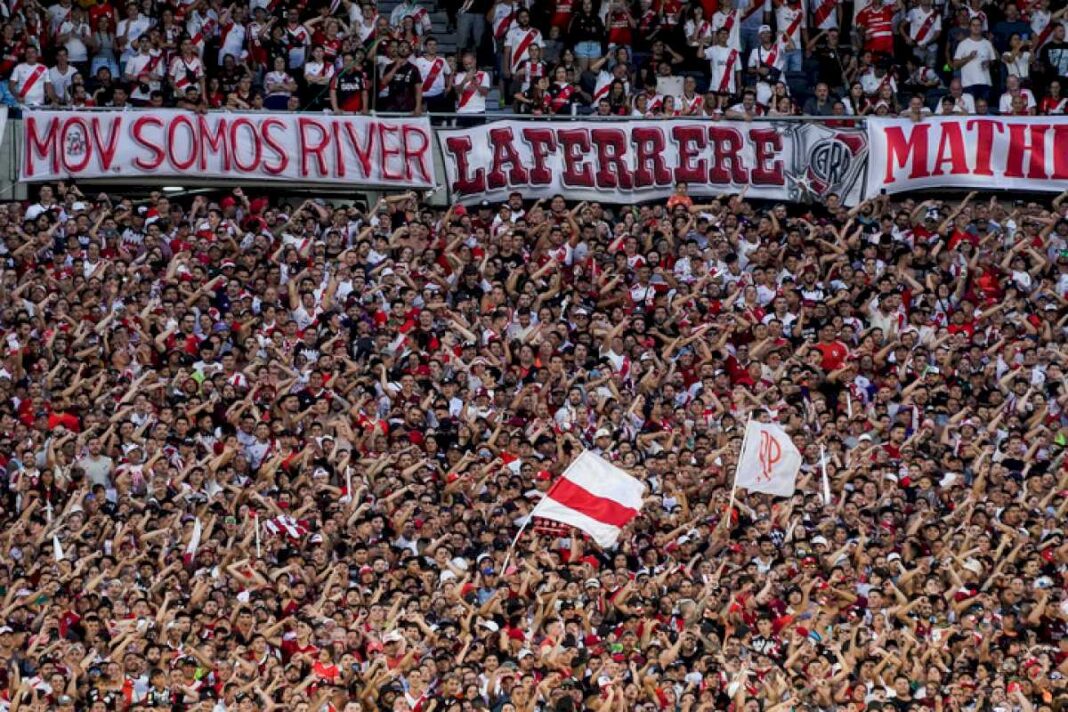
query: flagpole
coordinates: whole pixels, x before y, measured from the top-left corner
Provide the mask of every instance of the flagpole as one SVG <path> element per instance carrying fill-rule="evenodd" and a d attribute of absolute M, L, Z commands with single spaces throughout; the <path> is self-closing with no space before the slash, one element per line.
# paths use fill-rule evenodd
<path fill-rule="evenodd" d="M 557 480 L 549 489 L 527 517 L 512 541 L 508 550 L 502 569 L 502 576 L 507 569 L 516 546 L 522 534 L 530 523 L 541 505 L 545 498 L 550 495 L 560 480 Z M 585 449 L 568 467 L 560 478 L 566 477 L 568 470 L 586 453 Z"/>
<path fill-rule="evenodd" d="M 260 523 L 258 513 L 253 512 L 253 516 L 255 525 L 255 540 L 257 559 L 262 558 L 261 549 L 261 540 Z"/>
<path fill-rule="evenodd" d="M 515 547 L 517 544 L 522 534 L 533 518 L 534 514 L 533 511 L 528 516 L 513 539 L 508 550 L 502 569 L 501 574 L 503 576 L 507 570 Z"/>
<path fill-rule="evenodd" d="M 827 473 L 825 449 L 824 445 L 821 442 L 820 449 L 822 480 L 825 506 L 829 506 L 831 502 L 831 495 L 829 482 Z"/>
<path fill-rule="evenodd" d="M 731 491 L 725 518 L 727 525 L 728 538 L 731 530 L 730 523 L 736 495 L 738 475 L 738 470 L 741 460 L 744 455 L 749 433 L 749 425 L 752 419 L 752 415 L 750 411 L 747 419 L 743 436 L 743 440 L 736 465 L 735 475 Z"/>

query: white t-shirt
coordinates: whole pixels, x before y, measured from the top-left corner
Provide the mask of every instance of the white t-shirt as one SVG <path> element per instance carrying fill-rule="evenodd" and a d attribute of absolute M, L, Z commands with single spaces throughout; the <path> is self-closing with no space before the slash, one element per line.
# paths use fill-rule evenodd
<path fill-rule="evenodd" d="M 449 75 L 451 70 L 445 58 L 438 56 L 432 59 L 424 57 L 418 57 L 413 60 L 419 70 L 423 83 L 430 77 L 435 66 L 439 67 L 429 88 L 424 88 L 424 96 L 436 97 L 445 93 L 449 84 Z"/>
<path fill-rule="evenodd" d="M 60 26 L 58 34 L 62 35 L 64 34 L 69 35 L 64 45 L 68 53 L 68 59 L 72 62 L 83 62 L 88 61 L 88 50 L 83 39 L 92 35 L 88 24 L 84 22 L 76 23 L 67 19 Z"/>
<path fill-rule="evenodd" d="M 44 64 L 39 62 L 32 65 L 25 63 L 18 64 L 12 72 L 11 79 L 15 84 L 15 92 L 16 98 L 19 102 L 28 106 L 38 106 L 44 104 L 47 96 L 45 86 L 51 82 L 48 69 Z"/>
<path fill-rule="evenodd" d="M 1012 94 L 1006 92 L 1001 95 L 999 102 L 999 113 L 1004 114 L 1012 114 Z M 1027 109 L 1032 109 L 1036 107 L 1036 101 L 1032 92 L 1025 88 L 1021 88 L 1019 94 L 1025 101 L 1025 105 Z"/>
<path fill-rule="evenodd" d="M 961 67 L 961 83 L 964 88 L 976 85 L 992 85 L 990 70 L 988 66 L 984 66 L 984 62 L 995 62 L 998 57 L 990 41 L 986 39 L 974 40 L 969 37 L 960 42 L 954 54 L 954 60 L 960 60 L 974 52 L 976 53 L 976 57 Z"/>
<path fill-rule="evenodd" d="M 485 96 L 477 89 L 479 87 L 489 90 L 490 84 L 488 72 L 476 71 L 476 82 L 462 90 L 469 74 L 465 71 L 461 71 L 454 76 L 453 85 L 458 94 L 456 113 L 467 114 L 477 114 L 486 112 L 486 103 Z"/>
<path fill-rule="evenodd" d="M 48 75 L 54 91 L 59 101 L 66 103 L 70 98 L 70 87 L 76 71 L 73 66 L 68 64 L 66 72 L 62 72 L 56 67 L 50 68 Z"/>
<path fill-rule="evenodd" d="M 709 91 L 726 91 L 732 94 L 736 92 L 736 71 L 741 69 L 742 61 L 737 50 L 728 46 L 715 45 L 704 49 L 704 58 L 710 62 L 711 68 L 711 81 L 709 87 Z"/>

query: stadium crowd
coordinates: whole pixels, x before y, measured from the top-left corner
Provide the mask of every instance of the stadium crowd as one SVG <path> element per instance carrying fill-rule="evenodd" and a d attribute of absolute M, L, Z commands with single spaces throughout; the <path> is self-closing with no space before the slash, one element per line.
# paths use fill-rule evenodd
<path fill-rule="evenodd" d="M 303 2 L 195 0 L 128 0 L 6 0 L 0 42 L 0 99 L 11 105 L 181 107 L 194 109 L 437 112 L 486 113 L 488 102 L 530 114 L 593 113 L 604 116 L 708 116 L 900 114 L 1064 114 L 1068 101 L 1063 85 L 1068 78 L 1068 12 L 1062 0 L 642 0 L 441 0 L 404 0 L 384 15 L 372 1 Z M 442 9 L 446 15 L 450 52 L 440 51 L 431 16 Z"/>
<path fill-rule="evenodd" d="M 369 206 L 232 193 L 138 200 L 58 184 L 0 210 L 0 327 L 6 347 L 0 371 L 0 705 L 7 712 L 107 712 L 112 710 L 465 712 L 799 710 L 1060 712 L 1068 701 L 1068 551 L 1062 527 L 1067 507 L 1068 193 L 1047 204 L 979 199 L 874 199 L 848 210 L 834 195 L 804 209 L 754 203 L 743 194 L 697 202 L 682 184 L 668 200 L 636 208 L 511 197 L 503 204 L 433 209 L 413 193 L 392 194 Z M 601 550 L 578 533 L 535 519 L 507 559 L 511 541 L 542 494 L 584 448 L 601 454 L 649 484 L 651 495 L 615 550 Z M 727 504 L 742 429 L 749 417 L 779 422 L 806 455 L 797 495 L 784 500 L 742 491 L 729 514 Z M 831 500 L 823 499 L 821 464 L 826 466 Z"/>

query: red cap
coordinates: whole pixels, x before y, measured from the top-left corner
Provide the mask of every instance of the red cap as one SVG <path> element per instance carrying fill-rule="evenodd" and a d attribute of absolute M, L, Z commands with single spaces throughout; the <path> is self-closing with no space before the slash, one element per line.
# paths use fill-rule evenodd
<path fill-rule="evenodd" d="M 233 207 L 236 205 L 236 200 L 231 196 L 224 196 L 220 201 L 220 207 L 224 208 Z"/>
<path fill-rule="evenodd" d="M 551 480 L 551 473 L 547 470 L 539 470 L 535 476 L 535 481 L 547 481 Z"/>

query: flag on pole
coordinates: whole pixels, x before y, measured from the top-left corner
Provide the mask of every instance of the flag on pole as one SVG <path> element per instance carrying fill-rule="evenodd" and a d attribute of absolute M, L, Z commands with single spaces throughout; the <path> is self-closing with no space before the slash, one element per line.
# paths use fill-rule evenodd
<path fill-rule="evenodd" d="M 202 535 L 202 526 L 198 516 L 195 520 L 192 534 L 183 556 L 183 560 L 186 566 L 191 565 L 196 555 Z"/>
<path fill-rule="evenodd" d="M 646 485 L 592 452 L 584 451 L 568 468 L 531 513 L 531 518 L 538 517 L 563 523 L 585 531 L 601 548 L 609 548 L 615 545 L 623 527 L 638 515 L 646 489 Z"/>
<path fill-rule="evenodd" d="M 785 431 L 777 425 L 750 420 L 746 428 L 741 455 L 738 461 L 735 486 L 784 497 L 792 496 L 795 490 L 797 474 L 804 459 Z"/>
<path fill-rule="evenodd" d="M 62 547 L 57 535 L 53 535 L 52 539 L 53 549 L 54 558 L 57 563 L 63 560 L 65 557 Z"/>

